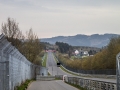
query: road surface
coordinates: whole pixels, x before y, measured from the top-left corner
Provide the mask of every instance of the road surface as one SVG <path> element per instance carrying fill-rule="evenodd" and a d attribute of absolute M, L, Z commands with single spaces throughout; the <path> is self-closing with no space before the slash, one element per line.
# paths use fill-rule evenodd
<path fill-rule="evenodd" d="M 66 71 L 61 70 L 61 68 L 57 67 L 57 66 L 54 56 L 52 52 L 48 52 L 46 65 L 50 74 L 54 76 L 57 75 L 63 75 L 74 76 L 70 74 L 65 72 Z"/>
<path fill-rule="evenodd" d="M 65 83 L 61 80 L 54 80 L 52 81 L 35 81 L 31 83 L 27 90 L 79 90 Z M 49 73 L 54 76 L 55 75 L 66 75 L 70 77 L 77 77 L 87 79 L 96 80 L 100 81 L 111 82 L 116 83 L 116 80 L 114 79 L 109 79 L 95 78 L 88 78 L 72 75 L 68 73 L 65 72 L 59 68 L 57 66 L 56 62 L 52 53 L 53 52 L 48 52 L 47 59 L 47 63 L 46 63 Z"/>
<path fill-rule="evenodd" d="M 93 78 L 83 77 L 72 75 L 68 73 L 67 73 L 59 68 L 59 66 L 58 68 L 52 52 L 48 52 L 47 59 L 47 65 L 46 63 L 49 73 L 54 76 L 55 75 L 66 75 L 70 77 L 77 77 L 87 79 L 95 80 L 109 82 L 116 83 L 116 79 L 108 79 L 102 78 L 104 79 L 100 78 Z"/>
<path fill-rule="evenodd" d="M 27 90 L 78 90 L 78 89 L 71 86 L 67 84 L 60 80 L 55 80 L 53 81 L 35 81 L 31 83 Z"/>

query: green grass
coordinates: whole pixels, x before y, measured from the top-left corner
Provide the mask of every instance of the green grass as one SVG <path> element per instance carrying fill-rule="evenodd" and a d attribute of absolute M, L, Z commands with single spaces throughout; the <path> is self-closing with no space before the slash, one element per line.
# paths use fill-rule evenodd
<path fill-rule="evenodd" d="M 27 80 L 19 86 L 17 86 L 17 90 L 26 90 L 28 87 L 29 83 L 33 81 L 34 80 Z"/>
<path fill-rule="evenodd" d="M 74 60 L 75 57 L 74 56 L 70 56 L 72 57 L 70 58 Z"/>
<path fill-rule="evenodd" d="M 43 67 L 46 67 L 47 55 L 46 53 L 45 56 L 45 57 L 42 64 Z"/>
<path fill-rule="evenodd" d="M 57 58 L 53 55 L 54 56 L 54 60 L 55 60 L 57 64 L 58 62 Z"/>
<path fill-rule="evenodd" d="M 73 75 L 79 76 L 79 75 L 72 73 L 68 71 L 61 66 L 59 67 L 64 71 Z"/>
<path fill-rule="evenodd" d="M 51 75 L 48 71 L 48 76 L 52 76 Z"/>
<path fill-rule="evenodd" d="M 87 90 L 87 89 L 75 84 L 70 84 L 72 83 L 64 82 L 70 85 L 79 89 L 80 90 Z"/>

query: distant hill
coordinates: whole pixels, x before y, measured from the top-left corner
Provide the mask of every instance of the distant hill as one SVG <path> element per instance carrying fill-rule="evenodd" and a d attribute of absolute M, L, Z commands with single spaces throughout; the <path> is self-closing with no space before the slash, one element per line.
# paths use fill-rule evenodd
<path fill-rule="evenodd" d="M 84 46 L 95 47 L 99 47 L 100 48 L 107 45 L 112 37 L 116 37 L 120 35 L 118 34 L 102 34 L 104 35 L 100 34 L 102 35 L 97 34 L 89 35 L 91 36 L 87 35 L 83 35 L 79 34 L 78 35 L 72 36 L 60 36 L 49 38 L 44 38 L 39 40 L 42 42 L 49 42 L 51 44 L 55 44 L 57 41 L 60 42 L 68 43 L 69 45 L 76 46 Z"/>

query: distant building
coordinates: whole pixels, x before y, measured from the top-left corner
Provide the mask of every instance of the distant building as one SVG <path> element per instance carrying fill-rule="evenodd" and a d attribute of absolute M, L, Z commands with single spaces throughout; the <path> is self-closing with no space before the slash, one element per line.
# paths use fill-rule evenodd
<path fill-rule="evenodd" d="M 84 57 L 88 57 L 89 55 L 88 51 L 83 51 L 82 55 L 82 59 Z"/>
<path fill-rule="evenodd" d="M 85 56 L 89 56 L 89 55 L 88 51 L 84 51 L 83 55 Z"/>
<path fill-rule="evenodd" d="M 77 51 L 79 50 L 75 50 L 75 53 L 74 53 L 77 58 L 82 58 L 90 56 L 89 55 L 88 51 L 81 50 Z"/>
<path fill-rule="evenodd" d="M 79 51 L 77 50 L 75 50 L 75 55 L 78 55 L 79 53 Z"/>

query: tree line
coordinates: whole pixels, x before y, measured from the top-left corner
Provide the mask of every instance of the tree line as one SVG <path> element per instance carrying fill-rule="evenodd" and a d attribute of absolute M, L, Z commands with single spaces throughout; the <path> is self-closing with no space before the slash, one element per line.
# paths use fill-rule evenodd
<path fill-rule="evenodd" d="M 58 52 L 59 51 L 61 53 L 68 53 L 71 48 L 72 48 L 69 44 L 61 42 L 56 42 L 56 44 L 59 48 Z"/>
<path fill-rule="evenodd" d="M 59 60 L 66 66 L 71 68 L 85 70 L 93 70 L 108 69 L 116 69 L 116 56 L 120 51 L 120 35 L 119 37 L 115 37 L 111 38 L 109 44 L 106 46 L 107 47 L 93 56 L 88 57 L 81 59 L 71 60 L 68 56 L 64 56 L 61 54 L 58 55 Z"/>
<path fill-rule="evenodd" d="M 72 52 L 76 51 L 74 50 L 79 50 L 81 47 L 81 51 L 82 49 L 84 52 L 84 50 L 88 51 L 89 55 L 93 55 L 97 53 L 97 51 L 101 51 L 99 50 L 101 49 L 92 47 L 78 46 L 72 46 L 66 43 L 62 42 L 56 42 L 55 44 L 58 46 L 57 51 L 59 51 L 59 52 L 64 54 L 68 54 L 69 58 L 70 57 L 72 56 Z M 86 48 L 88 49 L 85 49 Z"/>
<path fill-rule="evenodd" d="M 13 19 L 9 17 L 7 20 L 7 22 L 3 23 L 2 22 L 1 28 L 2 26 L 1 30 L 1 34 L 2 33 L 6 36 L 7 40 L 11 42 L 11 44 L 17 48 L 28 60 L 35 64 L 40 65 L 40 60 L 39 56 L 44 46 L 45 45 L 41 44 L 39 40 L 37 35 L 33 32 L 32 28 L 28 29 L 30 30 L 26 32 L 26 35 L 23 34 L 19 27 L 19 24 Z"/>

